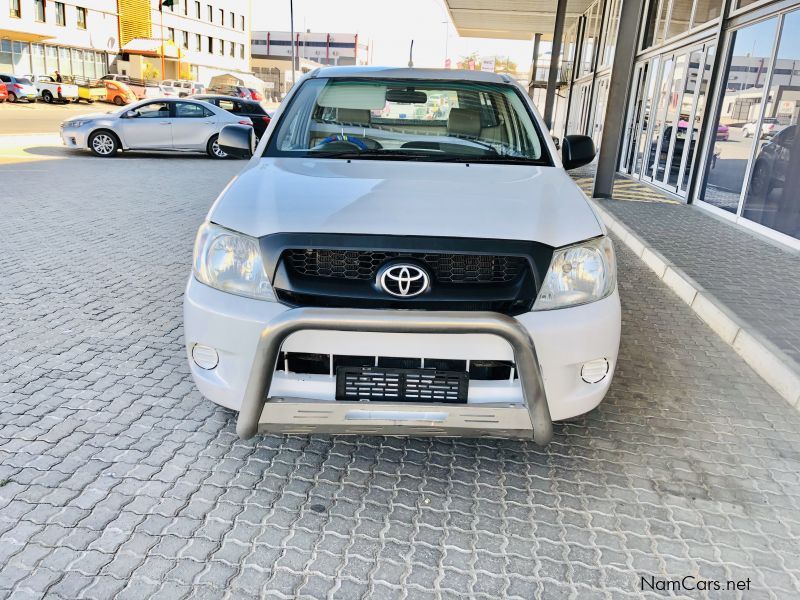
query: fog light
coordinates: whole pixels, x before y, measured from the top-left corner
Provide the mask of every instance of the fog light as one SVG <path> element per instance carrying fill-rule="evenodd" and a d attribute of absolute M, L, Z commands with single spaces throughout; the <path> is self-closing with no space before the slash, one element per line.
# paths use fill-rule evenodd
<path fill-rule="evenodd" d="M 219 360 L 218 353 L 213 348 L 199 344 L 195 344 L 192 348 L 192 357 L 196 365 L 201 368 L 207 370 L 214 369 L 218 364 Z"/>
<path fill-rule="evenodd" d="M 603 380 L 609 372 L 610 367 L 609 362 L 605 359 L 596 359 L 583 364 L 581 371 L 581 376 L 584 381 L 588 383 L 597 383 Z"/>

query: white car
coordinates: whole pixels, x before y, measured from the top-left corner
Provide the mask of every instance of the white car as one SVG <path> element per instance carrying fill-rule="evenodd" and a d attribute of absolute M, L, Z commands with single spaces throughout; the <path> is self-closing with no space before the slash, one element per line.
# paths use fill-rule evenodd
<path fill-rule="evenodd" d="M 774 135 L 785 128 L 776 118 L 765 117 L 762 122 L 761 127 L 761 138 L 769 137 Z M 757 122 L 749 122 L 742 126 L 742 137 L 747 138 L 754 136 L 757 129 Z"/>
<path fill-rule="evenodd" d="M 61 82 L 57 82 L 52 76 L 34 75 L 25 76 L 32 82 L 37 91 L 39 97 L 47 103 L 60 102 L 69 102 L 79 99 L 79 91 L 77 85 Z"/>
<path fill-rule="evenodd" d="M 237 430 L 243 439 L 264 432 L 525 437 L 543 445 L 552 438 L 552 421 L 572 418 L 594 409 L 607 392 L 617 360 L 621 322 L 614 251 L 603 224 L 566 170 L 592 161 L 595 147 L 587 136 L 568 136 L 562 143 L 563 162 L 525 90 L 508 76 L 472 71 L 332 67 L 319 69 L 304 77 L 281 106 L 254 152 L 251 131 L 237 126 L 224 128 L 219 142 L 227 153 L 253 158 L 216 200 L 196 237 L 193 268 L 184 296 L 184 331 L 190 369 L 203 396 L 238 413 Z"/>
<path fill-rule="evenodd" d="M 218 136 L 224 125 L 235 124 L 252 127 L 252 121 L 248 118 L 234 115 L 206 102 L 187 99 L 169 99 L 151 100 L 147 99 L 127 105 L 123 108 L 103 114 L 82 115 L 61 123 L 61 135 L 63 143 L 69 148 L 90 149 L 96 156 L 107 157 L 114 156 L 119 150 L 165 150 L 205 152 L 215 159 L 228 157 L 219 147 Z"/>

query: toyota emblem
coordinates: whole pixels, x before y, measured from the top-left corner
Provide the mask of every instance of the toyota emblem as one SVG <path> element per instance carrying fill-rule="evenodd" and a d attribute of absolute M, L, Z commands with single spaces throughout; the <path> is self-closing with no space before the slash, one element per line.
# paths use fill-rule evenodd
<path fill-rule="evenodd" d="M 428 289 L 430 281 L 428 273 L 420 267 L 412 264 L 399 263 L 395 263 L 384 266 L 378 273 L 377 282 L 379 287 L 384 291 L 394 296 L 408 298 L 420 295 Z"/>

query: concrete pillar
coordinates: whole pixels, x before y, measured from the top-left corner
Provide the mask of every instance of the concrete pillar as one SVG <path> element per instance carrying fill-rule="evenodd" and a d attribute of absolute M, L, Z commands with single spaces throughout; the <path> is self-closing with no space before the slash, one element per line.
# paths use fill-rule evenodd
<path fill-rule="evenodd" d="M 630 89 L 644 3 L 644 0 L 624 0 L 622 4 L 614 58 L 602 134 L 592 197 L 612 198 L 615 175 L 625 126 L 627 100 Z"/>
<path fill-rule="evenodd" d="M 551 53 L 551 57 L 545 101 L 545 106 L 543 118 L 548 128 L 552 128 L 552 122 L 555 100 L 557 80 L 563 33 L 567 4 L 567 0 L 558 0 L 556 11 Z M 640 2 L 643 0 L 634 0 Z"/>
<path fill-rule="evenodd" d="M 532 59 L 532 69 L 531 78 L 529 86 L 529 96 L 533 99 L 534 88 L 535 90 L 536 75 L 538 68 L 538 60 L 541 37 L 542 33 L 536 33 L 534 36 L 534 43 Z"/>

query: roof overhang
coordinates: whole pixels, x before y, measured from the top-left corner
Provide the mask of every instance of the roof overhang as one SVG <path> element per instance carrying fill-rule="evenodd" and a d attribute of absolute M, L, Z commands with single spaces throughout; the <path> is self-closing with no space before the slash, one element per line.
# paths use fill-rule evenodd
<path fill-rule="evenodd" d="M 186 56 L 179 47 L 171 40 L 164 40 L 145 38 L 134 38 L 122 47 L 122 52 L 130 54 L 155 57 L 160 57 L 162 54 L 162 47 L 164 58 L 181 59 Z"/>
<path fill-rule="evenodd" d="M 0 28 L 0 39 L 5 38 L 11 38 L 15 41 L 32 42 L 41 42 L 55 38 L 51 35 L 47 35 Z"/>
<path fill-rule="evenodd" d="M 555 22 L 556 0 L 443 0 L 457 32 L 463 37 L 472 37 L 506 39 L 531 40 L 537 32 L 542 34 L 542 39 L 551 41 Z M 565 26 L 569 26 L 573 20 L 583 14 L 593 0 L 569 0 L 567 6 Z"/>

